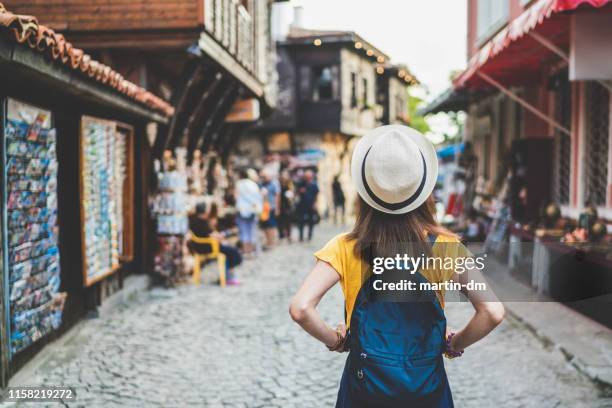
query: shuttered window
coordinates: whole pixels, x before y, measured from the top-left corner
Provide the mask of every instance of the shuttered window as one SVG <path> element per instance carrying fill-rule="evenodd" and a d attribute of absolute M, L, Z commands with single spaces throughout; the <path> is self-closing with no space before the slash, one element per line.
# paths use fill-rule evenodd
<path fill-rule="evenodd" d="M 555 129 L 553 175 L 553 198 L 558 204 L 565 205 L 569 204 L 570 192 L 571 149 L 571 136 L 563 132 Z M 567 129 L 572 129 L 572 123 L 571 84 L 568 79 L 568 75 L 567 71 L 562 71 L 554 80 L 554 112 L 555 120 Z"/>
<path fill-rule="evenodd" d="M 608 159 L 610 132 L 610 92 L 598 83 L 592 82 L 586 86 L 586 129 L 585 174 L 586 172 L 584 203 L 586 205 L 604 206 L 606 203 L 608 180 Z"/>

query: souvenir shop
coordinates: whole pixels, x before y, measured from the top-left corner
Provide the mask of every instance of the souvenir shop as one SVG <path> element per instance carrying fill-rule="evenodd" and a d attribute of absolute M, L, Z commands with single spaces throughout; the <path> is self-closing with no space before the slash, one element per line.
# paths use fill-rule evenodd
<path fill-rule="evenodd" d="M 0 114 L 2 199 L 0 203 L 2 222 L 0 233 L 0 388 L 6 386 L 8 378 L 46 344 L 104 302 L 105 298 L 120 290 L 127 275 L 145 272 L 147 255 L 147 237 L 149 226 L 147 204 L 150 167 L 149 151 L 156 126 L 165 124 L 172 110 L 169 106 L 101 64 L 91 66 L 92 60 L 74 62 L 82 52 L 62 60 L 59 45 L 47 43 L 48 49 L 33 43 L 21 44 L 17 38 L 37 33 L 20 30 L 20 16 L 16 16 L 13 31 L 0 27 Z"/>
<path fill-rule="evenodd" d="M 548 9 L 533 7 L 511 22 L 473 55 L 466 70 L 453 80 L 454 90 L 427 110 L 432 113 L 443 110 L 463 110 L 467 113 L 465 147 L 458 160 L 461 188 L 458 232 L 468 236 L 468 241 L 484 242 L 487 252 L 495 254 L 506 264 L 511 275 L 531 287 L 538 296 L 563 303 L 607 326 L 612 327 L 609 304 L 612 288 L 612 86 L 609 65 L 598 60 L 610 55 L 610 19 L 612 15 L 612 3 L 595 11 L 585 7 L 563 13 L 536 14 Z M 553 2 L 534 2 L 541 6 Z M 555 44 L 541 38 L 555 39 Z"/>
<path fill-rule="evenodd" d="M 156 250 L 153 258 L 154 262 L 153 269 L 156 282 L 166 286 L 170 286 L 189 280 L 193 267 L 193 260 L 187 248 L 186 237 L 189 231 L 189 213 L 193 211 L 198 203 L 205 203 L 209 209 L 213 205 L 220 225 L 233 224 L 233 215 L 235 211 L 233 205 L 232 164 L 228 163 L 224 166 L 220 157 L 213 151 L 203 154 L 196 149 L 190 164 L 187 159 L 187 148 L 178 147 L 173 150 L 166 150 L 161 160 L 154 160 L 154 169 L 158 188 L 152 196 L 152 215 L 155 219 L 156 231 Z"/>

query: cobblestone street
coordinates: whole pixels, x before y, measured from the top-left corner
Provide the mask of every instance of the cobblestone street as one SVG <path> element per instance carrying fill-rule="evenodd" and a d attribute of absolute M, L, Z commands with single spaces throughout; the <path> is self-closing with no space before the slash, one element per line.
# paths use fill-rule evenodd
<path fill-rule="evenodd" d="M 283 407 L 333 407 L 345 356 L 327 352 L 324 347 L 304 334 L 290 319 L 287 312 L 290 297 L 313 263 L 312 252 L 338 231 L 324 225 L 317 232 L 315 242 L 282 247 L 245 263 L 240 270 L 243 285 L 224 289 L 209 285 L 199 287 L 185 286 L 169 290 L 157 289 L 139 294 L 136 298 L 100 318 L 86 321 L 76 335 L 38 369 L 36 382 L 41 384 L 74 386 L 78 399 L 66 405 L 94 407 L 129 406 Z M 545 346 L 512 317 L 508 317 L 495 333 L 467 351 L 463 358 L 446 362 L 457 407 L 597 407 L 612 406 L 611 400 L 598 398 L 598 389 L 570 366 L 560 352 Z M 342 299 L 339 289 L 334 289 L 333 295 L 327 297 L 321 307 L 324 318 L 332 324 L 342 320 Z M 447 306 L 450 327 L 460 327 L 469 316 L 470 305 L 454 303 Z"/>

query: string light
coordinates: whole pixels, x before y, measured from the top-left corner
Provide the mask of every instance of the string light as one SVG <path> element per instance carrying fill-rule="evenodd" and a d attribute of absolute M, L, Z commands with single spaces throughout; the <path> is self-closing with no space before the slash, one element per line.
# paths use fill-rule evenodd
<path fill-rule="evenodd" d="M 384 63 L 385 59 L 383 56 L 378 56 L 377 58 L 377 62 L 380 63 Z"/>
<path fill-rule="evenodd" d="M 354 45 L 356 49 L 361 49 L 363 46 L 361 42 L 356 42 Z"/>
<path fill-rule="evenodd" d="M 381 66 L 380 66 L 376 68 L 376 72 L 380 75 L 382 75 L 384 72 L 384 68 Z"/>
<path fill-rule="evenodd" d="M 375 53 L 370 49 L 368 49 L 366 53 L 368 56 L 371 56 Z"/>
<path fill-rule="evenodd" d="M 400 78 L 404 78 L 406 74 L 405 71 L 401 70 L 400 70 L 398 74 L 398 75 Z"/>
<path fill-rule="evenodd" d="M 319 38 L 315 39 L 313 43 L 314 43 L 315 47 L 316 45 L 317 47 L 322 45 L 322 43 L 321 39 L 317 39 Z"/>

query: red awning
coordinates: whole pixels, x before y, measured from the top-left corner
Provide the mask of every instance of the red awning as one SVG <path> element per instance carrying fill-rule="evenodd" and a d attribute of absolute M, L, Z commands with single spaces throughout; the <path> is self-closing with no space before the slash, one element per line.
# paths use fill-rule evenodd
<path fill-rule="evenodd" d="M 550 45 L 566 52 L 569 46 L 569 14 L 561 12 L 573 10 L 584 4 L 596 7 L 601 7 L 612 2 L 612 0 L 539 0 L 503 29 L 479 50 L 469 61 L 467 69 L 458 76 L 453 82 L 455 88 L 480 88 L 490 86 L 476 72 L 480 72 L 498 80 L 509 86 L 537 81 L 541 67 L 547 62 L 559 60 L 559 56 L 549 48 L 545 47 L 537 40 L 531 34 L 545 39 Z"/>
<path fill-rule="evenodd" d="M 557 0 L 555 2 L 554 11 L 557 12 L 573 10 L 584 4 L 587 5 L 598 8 L 603 6 L 610 2 L 610 0 Z"/>

